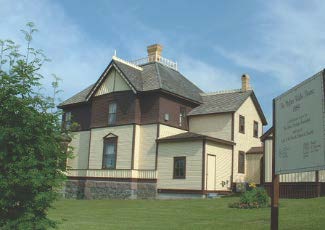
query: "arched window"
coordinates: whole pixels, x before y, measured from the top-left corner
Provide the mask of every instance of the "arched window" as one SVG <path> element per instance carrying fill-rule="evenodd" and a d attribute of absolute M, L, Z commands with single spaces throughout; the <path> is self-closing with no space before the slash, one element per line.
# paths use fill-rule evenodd
<path fill-rule="evenodd" d="M 118 137 L 115 135 L 111 133 L 104 137 L 103 142 L 103 157 L 102 168 L 105 169 L 116 169 L 116 165 L 117 147 L 117 143 Z"/>

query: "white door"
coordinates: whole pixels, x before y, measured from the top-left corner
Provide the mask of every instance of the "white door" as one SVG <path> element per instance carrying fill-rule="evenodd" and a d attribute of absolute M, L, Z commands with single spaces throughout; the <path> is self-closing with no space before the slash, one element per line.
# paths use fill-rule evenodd
<path fill-rule="evenodd" d="M 207 190 L 216 190 L 216 156 L 212 155 L 208 155 L 207 161 Z"/>

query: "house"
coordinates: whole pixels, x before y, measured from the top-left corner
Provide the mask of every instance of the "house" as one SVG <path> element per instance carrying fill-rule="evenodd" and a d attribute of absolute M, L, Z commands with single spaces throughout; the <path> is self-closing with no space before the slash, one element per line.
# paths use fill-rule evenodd
<path fill-rule="evenodd" d="M 250 85 L 248 75 L 242 75 L 242 88 L 238 89 L 212 93 L 205 93 L 180 73 L 177 69 L 177 64 L 161 56 L 163 46 L 156 44 L 147 47 L 148 56 L 130 63 L 115 56 L 95 83 L 58 105 L 63 111 L 63 126 L 73 129 L 74 138 L 70 144 L 74 149 L 74 159 L 67 159 L 68 179 L 65 189 L 66 196 L 92 199 L 103 198 L 152 198 L 158 194 L 169 193 L 175 194 L 179 193 L 204 195 L 208 193 L 230 193 L 237 183 L 252 182 L 260 183 L 262 151 L 260 137 L 263 132 L 263 126 L 267 124 L 264 114 Z M 70 125 L 77 122 L 77 127 Z"/>
<path fill-rule="evenodd" d="M 303 172 L 297 173 L 283 174 L 279 176 L 280 184 L 280 198 L 309 198 L 314 197 L 325 196 L 325 170 L 321 170 L 319 171 Z M 272 172 L 272 159 L 273 151 L 272 153 L 273 143 L 273 128 L 269 128 L 261 137 L 263 144 L 263 174 L 263 179 L 262 183 L 267 190 L 269 194 L 271 194 Z"/>

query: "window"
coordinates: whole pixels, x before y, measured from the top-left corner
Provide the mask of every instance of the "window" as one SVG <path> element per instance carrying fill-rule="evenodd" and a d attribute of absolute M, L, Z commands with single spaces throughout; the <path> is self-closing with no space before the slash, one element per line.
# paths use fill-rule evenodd
<path fill-rule="evenodd" d="M 68 129 L 70 128 L 71 124 L 71 112 L 65 112 L 65 128 Z"/>
<path fill-rule="evenodd" d="M 174 165 L 173 178 L 176 179 L 185 179 L 186 173 L 186 157 L 174 157 Z"/>
<path fill-rule="evenodd" d="M 238 160 L 238 173 L 243 173 L 244 175 L 245 171 L 245 153 L 241 151 L 239 151 Z"/>
<path fill-rule="evenodd" d="M 117 106 L 115 102 L 111 102 L 109 105 L 108 121 L 108 124 L 111 125 L 116 123 L 116 116 Z"/>
<path fill-rule="evenodd" d="M 245 117 L 241 115 L 239 117 L 239 132 L 244 134 L 245 132 Z"/>
<path fill-rule="evenodd" d="M 115 169 L 116 167 L 116 163 L 117 145 L 117 137 L 111 137 L 113 138 L 108 138 L 104 139 L 104 144 L 103 157 L 103 161 L 102 168 L 105 169 Z"/>
<path fill-rule="evenodd" d="M 257 138 L 258 138 L 258 122 L 254 121 L 253 130 L 253 136 Z"/>
<path fill-rule="evenodd" d="M 186 114 L 186 108 L 184 107 L 180 107 L 179 122 L 179 126 L 184 126 Z"/>

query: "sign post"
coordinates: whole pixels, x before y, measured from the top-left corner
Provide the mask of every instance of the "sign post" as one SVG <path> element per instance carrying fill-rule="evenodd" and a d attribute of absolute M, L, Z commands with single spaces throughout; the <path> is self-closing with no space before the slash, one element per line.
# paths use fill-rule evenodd
<path fill-rule="evenodd" d="M 325 89 L 325 69 L 312 77 L 304 81 L 288 91 L 277 97 L 273 101 L 273 134 L 272 177 L 271 226 L 271 230 L 278 230 L 279 202 L 279 175 L 282 174 L 302 172 L 315 171 L 325 169 L 325 103 L 324 99 Z"/>

